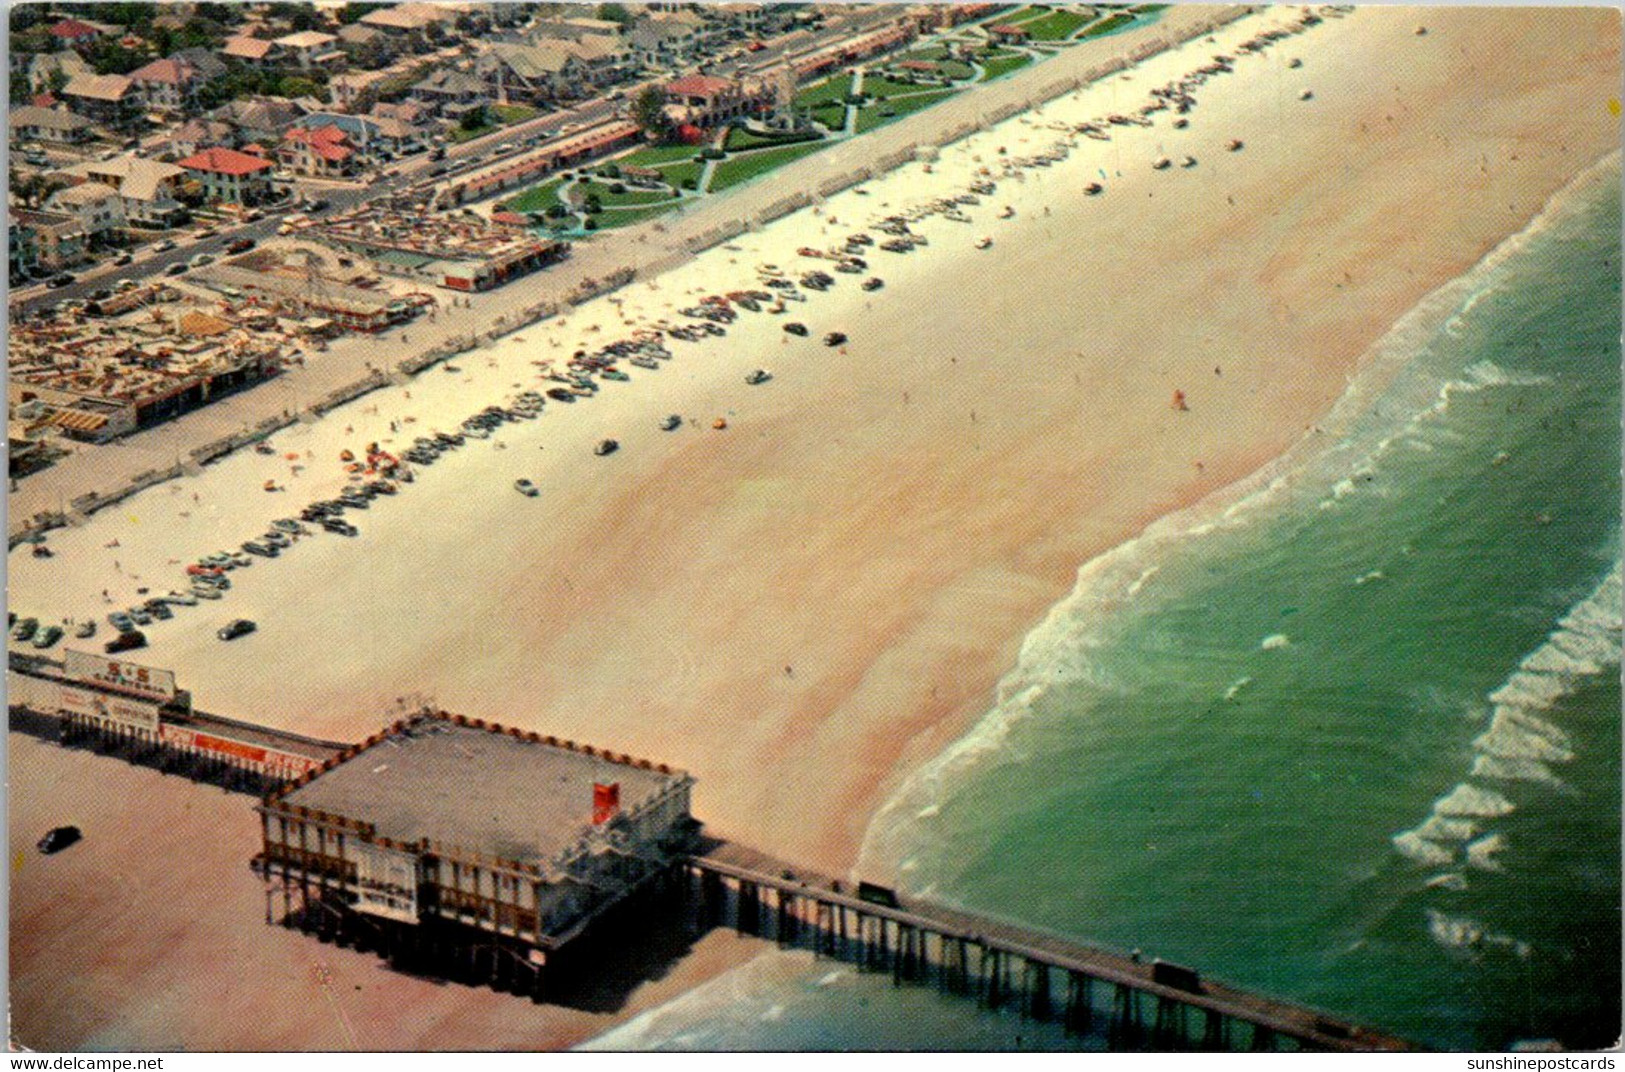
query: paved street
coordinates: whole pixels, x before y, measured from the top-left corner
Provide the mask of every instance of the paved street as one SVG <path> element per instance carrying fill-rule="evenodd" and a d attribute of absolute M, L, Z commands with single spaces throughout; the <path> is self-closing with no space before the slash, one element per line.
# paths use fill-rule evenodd
<path fill-rule="evenodd" d="M 496 291 L 468 296 L 470 307 L 448 312 L 444 304 L 432 323 L 425 316 L 381 342 L 361 335 L 343 338 L 299 368 L 292 368 L 272 381 L 115 443 L 82 450 L 21 481 L 10 497 L 11 528 L 93 490 L 104 493 L 125 484 L 137 474 L 174 465 L 198 447 L 286 411 L 296 413 L 333 390 L 364 377 L 372 366 L 391 368 L 408 356 L 498 328 L 515 328 L 520 313 L 545 301 L 560 302 L 586 278 L 601 278 L 617 268 L 664 264 L 687 248 L 686 242 L 730 221 L 751 219 L 794 191 L 812 191 L 828 181 L 914 145 L 931 144 L 965 124 L 979 122 L 999 108 L 1024 105 L 1037 89 L 1079 75 L 1150 40 L 1175 38 L 1182 28 L 1212 17 L 1210 12 L 1169 10 L 1158 24 L 1084 43 L 1002 81 L 973 88 L 941 104 L 779 169 L 771 183 L 750 183 L 687 210 L 577 244 L 569 260 Z"/>

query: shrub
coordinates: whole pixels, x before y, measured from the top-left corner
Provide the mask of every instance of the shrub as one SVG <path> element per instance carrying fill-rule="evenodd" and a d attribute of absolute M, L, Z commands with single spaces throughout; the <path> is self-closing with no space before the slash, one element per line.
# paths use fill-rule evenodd
<path fill-rule="evenodd" d="M 615 195 L 621 195 L 627 193 L 627 188 L 624 183 L 616 182 L 609 186 L 610 192 Z"/>
<path fill-rule="evenodd" d="M 600 174 L 607 178 L 615 179 L 620 177 L 621 173 L 619 165 L 611 162 L 600 170 Z"/>
<path fill-rule="evenodd" d="M 584 223 L 584 229 L 588 231 L 593 231 L 599 228 L 597 220 L 589 216 Z"/>
<path fill-rule="evenodd" d="M 703 160 L 721 160 L 726 154 L 721 150 L 714 147 L 707 147 L 698 154 L 698 159 Z"/>
<path fill-rule="evenodd" d="M 683 189 L 688 190 L 697 190 L 697 183 L 696 179 L 690 178 L 683 180 L 682 185 Z"/>

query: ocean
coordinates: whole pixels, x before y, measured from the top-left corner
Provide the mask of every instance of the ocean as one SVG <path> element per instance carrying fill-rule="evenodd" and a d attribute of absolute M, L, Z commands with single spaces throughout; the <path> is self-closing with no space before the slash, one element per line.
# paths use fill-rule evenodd
<path fill-rule="evenodd" d="M 1397 323 L 1318 432 L 1263 472 L 1081 567 L 1077 586 L 1028 637 L 993 709 L 965 736 L 916 772 L 873 819 L 858 871 L 955 906 L 1013 919 L 1104 947 L 1178 961 L 1229 982 L 1326 1010 L 1435 1048 L 1491 1050 L 1534 1039 L 1583 1048 L 1612 1045 L 1621 1029 L 1620 171 L 1617 156 L 1576 181 L 1526 229 Z M 1103 1045 L 803 953 L 775 951 L 591 1042 L 588 1049 L 1065 1049 Z"/>

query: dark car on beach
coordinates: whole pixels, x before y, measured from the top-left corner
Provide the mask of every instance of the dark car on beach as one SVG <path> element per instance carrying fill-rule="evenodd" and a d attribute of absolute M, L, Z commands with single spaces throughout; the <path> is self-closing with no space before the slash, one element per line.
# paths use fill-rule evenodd
<path fill-rule="evenodd" d="M 36 845 L 41 854 L 51 855 L 63 850 L 78 842 L 82 837 L 81 831 L 75 826 L 68 825 L 54 828 L 45 834 Z"/>
<path fill-rule="evenodd" d="M 145 647 L 148 643 L 144 634 L 138 630 L 122 632 L 104 645 L 104 651 L 109 654 Z"/>
<path fill-rule="evenodd" d="M 255 631 L 257 627 L 255 622 L 245 619 L 238 619 L 231 622 L 216 633 L 220 641 L 229 641 Z"/>

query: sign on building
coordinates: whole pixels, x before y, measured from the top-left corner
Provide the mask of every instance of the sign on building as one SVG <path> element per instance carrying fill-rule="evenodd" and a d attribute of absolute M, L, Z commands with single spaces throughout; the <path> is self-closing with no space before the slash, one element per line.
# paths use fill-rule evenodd
<path fill-rule="evenodd" d="M 68 649 L 64 656 L 64 673 L 72 679 L 135 695 L 163 701 L 173 700 L 178 692 L 173 671 L 145 667 L 116 658 Z"/>
<path fill-rule="evenodd" d="M 251 744 L 166 723 L 161 728 L 160 737 L 167 744 L 214 754 L 231 761 L 253 765 L 266 774 L 290 781 L 320 766 L 319 762 L 313 758 L 262 746 Z"/>
<path fill-rule="evenodd" d="M 59 702 L 61 709 L 107 724 L 119 725 L 155 733 L 159 728 L 159 704 L 68 685 L 60 685 Z"/>
<path fill-rule="evenodd" d="M 417 891 L 419 883 L 418 860 L 415 855 L 388 849 L 367 842 L 351 841 L 349 851 L 357 866 L 358 910 L 408 923 L 419 923 L 417 909 Z"/>

